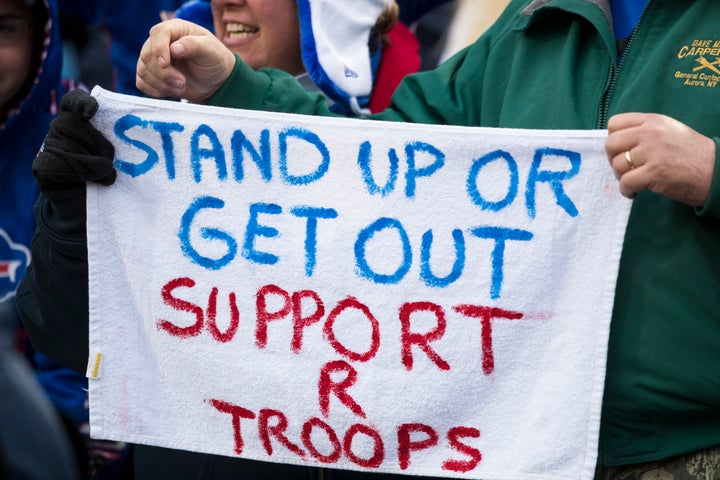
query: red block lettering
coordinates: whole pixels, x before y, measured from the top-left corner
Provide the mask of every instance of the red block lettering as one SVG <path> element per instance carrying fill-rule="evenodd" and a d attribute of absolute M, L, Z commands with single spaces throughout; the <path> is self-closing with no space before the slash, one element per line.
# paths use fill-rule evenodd
<path fill-rule="evenodd" d="M 256 345 L 260 348 L 264 348 L 267 343 L 267 326 L 268 322 L 282 318 L 286 316 L 290 313 L 292 306 L 291 298 L 289 293 L 276 285 L 267 285 L 260 288 L 257 293 L 256 298 L 257 321 L 256 328 Z M 266 297 L 269 295 L 277 295 L 283 298 L 283 305 L 281 309 L 275 312 L 268 312 Z"/>
<path fill-rule="evenodd" d="M 316 417 L 311 417 L 303 426 L 301 437 L 304 445 L 314 458 L 323 463 L 334 463 L 338 461 L 342 453 L 341 445 L 338 436 L 330 426 L 320 419 Z M 325 432 L 332 446 L 331 452 L 325 455 L 318 451 L 312 441 L 312 432 L 314 427 L 318 427 Z"/>
<path fill-rule="evenodd" d="M 185 277 L 181 277 L 170 281 L 164 285 L 161 291 L 161 296 L 164 302 L 175 310 L 189 312 L 195 316 L 196 320 L 194 324 L 186 327 L 180 327 L 167 320 L 162 319 L 158 319 L 157 324 L 157 329 L 166 331 L 170 335 L 182 338 L 187 338 L 199 335 L 202 330 L 204 322 L 203 315 L 203 309 L 199 306 L 193 303 L 178 298 L 173 295 L 173 291 L 177 288 L 182 287 L 186 287 L 191 288 L 195 286 L 195 282 L 191 278 Z"/>
<path fill-rule="evenodd" d="M 270 409 L 263 409 L 259 411 L 258 422 L 259 435 L 261 439 L 264 448 L 268 455 L 273 455 L 273 450 L 270 438 L 271 436 L 275 437 L 286 448 L 300 457 L 305 457 L 305 452 L 293 443 L 289 441 L 285 434 L 288 424 L 287 418 L 282 411 Z M 277 419 L 277 424 L 271 427 L 269 422 L 271 418 Z"/>
<path fill-rule="evenodd" d="M 234 336 L 239 325 L 240 313 L 237 305 L 235 293 L 230 291 L 229 298 L 229 303 L 231 318 L 227 329 L 225 333 L 220 332 L 216 322 L 217 303 L 218 289 L 214 286 L 208 299 L 207 318 L 207 327 L 214 339 L 221 343 L 229 342 Z"/>
<path fill-rule="evenodd" d="M 481 334 L 482 367 L 484 375 L 490 375 L 494 370 L 494 358 L 492 338 L 492 327 L 491 320 L 497 318 L 501 318 L 513 320 L 523 318 L 523 313 L 493 307 L 470 305 L 460 305 L 453 308 L 455 311 L 469 317 L 476 318 L 480 318 Z"/>
<path fill-rule="evenodd" d="M 293 330 L 293 336 L 291 344 L 292 352 L 298 353 L 302 350 L 303 329 L 315 323 L 321 319 L 325 312 L 324 304 L 316 292 L 309 290 L 303 290 L 292 294 Z M 311 315 L 303 317 L 302 312 L 303 298 L 310 298 L 315 304 L 315 310 Z"/>
<path fill-rule="evenodd" d="M 413 358 L 411 348 L 413 344 L 417 345 L 441 370 L 450 370 L 450 365 L 443 359 L 430 347 L 429 343 L 441 339 L 445 332 L 446 324 L 445 313 L 441 306 L 430 302 L 413 302 L 402 305 L 399 315 L 402 329 L 401 336 L 401 345 L 402 363 L 408 371 L 412 370 L 413 364 Z M 435 314 L 437 321 L 437 326 L 432 330 L 424 334 L 416 333 L 411 332 L 411 322 L 410 318 L 413 313 L 419 311 L 429 311 Z"/>
<path fill-rule="evenodd" d="M 411 452 L 426 449 L 437 445 L 439 438 L 438 434 L 430 426 L 418 423 L 413 423 L 409 424 L 404 424 L 398 427 L 398 447 L 399 465 L 402 470 L 406 470 L 410 464 L 410 456 Z M 418 441 L 412 441 L 411 436 L 414 432 L 423 433 L 426 435 L 425 439 Z"/>
<path fill-rule="evenodd" d="M 349 296 L 339 302 L 331 311 L 324 325 L 323 332 L 328 341 L 338 354 L 342 355 L 352 361 L 363 362 L 367 362 L 375 356 L 380 346 L 380 332 L 379 323 L 367 306 L 361 303 L 357 298 Z M 338 316 L 344 311 L 351 308 L 361 311 L 371 324 L 372 330 L 370 346 L 367 352 L 361 353 L 355 352 L 347 348 L 338 341 L 333 330 L 334 323 Z"/>
<path fill-rule="evenodd" d="M 346 433 L 343 440 L 343 446 L 346 455 L 350 461 L 362 467 L 369 468 L 376 468 L 380 466 L 384 460 L 385 454 L 384 444 L 379 432 L 369 426 L 358 424 L 353 424 Z M 373 455 L 368 459 L 364 459 L 357 456 L 353 451 L 353 440 L 357 434 L 365 434 L 373 440 Z"/>
<path fill-rule="evenodd" d="M 320 412 L 326 419 L 329 415 L 330 395 L 332 392 L 339 400 L 343 404 L 355 414 L 363 418 L 367 417 L 361 406 L 347 393 L 347 389 L 354 385 L 357 379 L 357 372 L 351 365 L 346 362 L 341 360 L 327 362 L 321 369 L 318 384 Z M 345 372 L 346 376 L 342 381 L 336 382 L 331 378 L 332 374 L 338 372 Z"/>
<path fill-rule="evenodd" d="M 234 442 L 234 452 L 239 455 L 242 454 L 244 444 L 241 429 L 241 418 L 249 419 L 253 419 L 257 416 L 253 412 L 249 410 L 222 400 L 210 399 L 209 403 L 220 412 L 227 413 L 232 415 L 232 422 Z"/>
<path fill-rule="evenodd" d="M 451 447 L 456 451 L 471 458 L 467 460 L 446 460 L 441 466 L 445 470 L 456 472 L 467 472 L 473 470 L 480 462 L 482 458 L 481 452 L 477 449 L 461 442 L 461 438 L 479 438 L 480 432 L 477 428 L 457 426 L 449 429 L 447 436 L 448 441 Z"/>

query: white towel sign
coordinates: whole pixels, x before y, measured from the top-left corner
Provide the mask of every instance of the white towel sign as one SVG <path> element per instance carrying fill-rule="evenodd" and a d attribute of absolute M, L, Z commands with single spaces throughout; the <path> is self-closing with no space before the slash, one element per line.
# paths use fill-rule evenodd
<path fill-rule="evenodd" d="M 115 145 L 118 179 L 111 187 L 89 186 L 87 207 L 90 295 L 90 417 L 94 437 L 274 462 L 364 471 L 479 479 L 592 479 L 595 464 L 608 334 L 619 258 L 630 202 L 621 197 L 604 152 L 603 131 L 533 131 L 420 125 L 252 112 L 129 97 L 95 89 L 101 109 L 92 121 Z"/>

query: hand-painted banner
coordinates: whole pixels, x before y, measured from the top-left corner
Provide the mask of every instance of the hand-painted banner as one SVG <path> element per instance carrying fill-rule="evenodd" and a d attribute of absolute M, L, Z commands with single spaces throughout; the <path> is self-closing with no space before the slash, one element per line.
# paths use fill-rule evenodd
<path fill-rule="evenodd" d="M 110 187 L 88 186 L 88 241 L 90 269 L 90 412 L 93 437 L 275 462 L 367 471 L 480 479 L 592 479 L 595 464 L 608 334 L 618 264 L 630 202 L 621 197 L 604 152 L 603 131 L 541 131 L 435 126 L 251 112 L 123 96 L 95 89 L 100 108 L 93 122 L 115 145 L 118 181 Z"/>

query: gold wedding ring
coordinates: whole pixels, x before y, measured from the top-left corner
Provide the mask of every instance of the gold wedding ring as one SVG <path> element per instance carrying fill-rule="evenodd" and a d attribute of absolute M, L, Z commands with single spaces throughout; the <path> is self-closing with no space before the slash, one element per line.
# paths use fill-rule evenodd
<path fill-rule="evenodd" d="M 636 168 L 636 166 L 631 157 L 630 152 L 628 149 L 624 154 L 624 157 L 631 171 L 632 170 Z"/>

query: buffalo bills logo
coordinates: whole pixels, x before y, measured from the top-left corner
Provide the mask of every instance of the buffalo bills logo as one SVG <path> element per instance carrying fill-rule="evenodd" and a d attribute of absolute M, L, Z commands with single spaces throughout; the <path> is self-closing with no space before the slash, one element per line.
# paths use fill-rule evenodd
<path fill-rule="evenodd" d="M 28 249 L 24 245 L 13 243 L 9 236 L 4 230 L 0 229 L 0 302 L 14 296 L 18 284 L 25 272 L 30 260 L 30 254 Z"/>
<path fill-rule="evenodd" d="M 344 74 L 346 78 L 358 78 L 359 76 L 357 73 L 346 65 L 344 65 Z"/>

